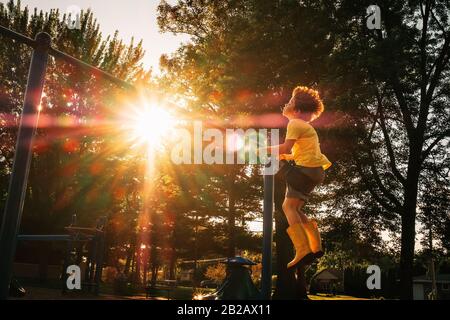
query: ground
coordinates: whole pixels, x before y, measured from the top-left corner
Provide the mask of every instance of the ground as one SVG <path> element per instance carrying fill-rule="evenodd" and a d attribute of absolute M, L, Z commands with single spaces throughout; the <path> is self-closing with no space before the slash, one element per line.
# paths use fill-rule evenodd
<path fill-rule="evenodd" d="M 59 289 L 54 289 L 34 287 L 25 287 L 27 294 L 24 298 L 13 298 L 13 300 L 145 300 L 146 298 L 145 294 L 140 295 L 128 296 L 121 296 L 105 294 L 96 295 L 88 293 L 72 293 L 62 294 L 62 291 Z M 158 297 L 156 298 L 152 297 L 147 300 L 165 300 L 168 298 L 162 297 Z"/>
<path fill-rule="evenodd" d="M 19 300 L 167 300 L 167 295 L 163 295 L 159 297 L 146 298 L 145 294 L 142 294 L 130 296 L 120 296 L 109 294 L 101 294 L 97 296 L 89 293 L 72 293 L 62 294 L 61 290 L 57 289 L 42 288 L 36 287 L 26 287 L 27 295 L 23 298 L 13 298 Z M 368 299 L 353 297 L 352 296 L 340 295 L 333 296 L 322 294 L 308 296 L 312 300 L 368 300 Z M 175 294 L 183 299 L 186 299 L 186 292 L 179 292 Z M 180 289 L 181 291 L 186 290 Z"/>
<path fill-rule="evenodd" d="M 371 299 L 361 298 L 345 295 L 338 295 L 334 296 L 325 294 L 319 294 L 315 295 L 308 295 L 309 299 L 314 300 L 369 300 Z"/>

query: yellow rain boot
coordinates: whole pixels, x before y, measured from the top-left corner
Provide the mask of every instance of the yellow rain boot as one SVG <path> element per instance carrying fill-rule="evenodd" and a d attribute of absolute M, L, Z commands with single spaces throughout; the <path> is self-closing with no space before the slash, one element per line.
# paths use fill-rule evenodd
<path fill-rule="evenodd" d="M 304 224 L 298 223 L 287 228 L 287 232 L 293 243 L 295 248 L 296 253 L 294 259 L 288 263 L 287 267 L 289 268 L 295 265 L 300 262 L 308 264 L 314 259 L 313 253 L 310 249 L 307 235 L 304 229 Z"/>
<path fill-rule="evenodd" d="M 306 223 L 302 225 L 304 225 L 304 229 L 308 239 L 310 248 L 313 254 L 315 259 L 322 257 L 324 253 L 322 247 L 320 234 L 317 226 L 317 222 L 314 220 L 310 220 Z"/>

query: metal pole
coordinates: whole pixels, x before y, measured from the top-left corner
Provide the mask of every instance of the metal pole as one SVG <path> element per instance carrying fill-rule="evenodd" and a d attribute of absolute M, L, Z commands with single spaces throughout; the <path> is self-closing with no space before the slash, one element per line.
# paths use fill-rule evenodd
<path fill-rule="evenodd" d="M 266 168 L 264 174 L 264 191 L 263 214 L 263 242 L 261 286 L 261 297 L 266 300 L 270 300 L 272 288 L 272 247 L 273 237 L 272 233 L 273 225 L 274 192 L 274 178 L 273 173 L 266 169 L 270 168 L 270 163 L 266 165 Z"/>
<path fill-rule="evenodd" d="M 39 106 L 43 89 L 48 57 L 48 52 L 51 42 L 51 37 L 46 33 L 40 33 L 36 35 L 36 45 L 32 56 L 20 125 L 17 140 L 12 174 L 0 234 L 0 299 L 7 299 L 9 292 L 9 286 L 11 278 L 18 231 L 19 230 L 26 192 L 28 176 L 32 152 L 32 142 L 37 126 L 39 115 Z"/>
<path fill-rule="evenodd" d="M 95 269 L 95 274 L 94 278 L 95 282 L 95 294 L 98 295 L 100 290 L 100 286 L 102 274 L 104 258 L 105 248 L 105 236 L 103 231 L 102 233 L 97 235 L 97 239 L 96 241 L 97 243 Z"/>

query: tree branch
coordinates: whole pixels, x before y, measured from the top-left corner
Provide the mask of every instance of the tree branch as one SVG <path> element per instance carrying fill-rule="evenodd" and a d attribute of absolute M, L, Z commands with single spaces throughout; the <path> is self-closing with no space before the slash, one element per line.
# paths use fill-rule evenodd
<path fill-rule="evenodd" d="M 402 86 L 400 82 L 399 77 L 395 69 L 393 67 L 392 72 L 388 78 L 390 81 L 392 87 L 399 106 L 408 137 L 411 141 L 414 137 L 415 133 L 415 127 L 412 121 L 412 116 L 410 110 L 408 109 L 408 105 L 403 93 Z M 390 60 L 395 61 L 391 56 L 389 51 L 387 58 Z M 377 40 L 382 42 L 382 37 Z M 420 5 L 422 10 L 422 6 Z M 370 68 L 369 71 L 370 73 Z"/>
<path fill-rule="evenodd" d="M 419 114 L 419 118 L 417 127 L 419 136 L 421 137 L 425 131 L 426 125 L 426 121 L 428 116 L 430 103 L 431 103 L 435 89 L 439 82 L 440 77 L 443 71 L 448 63 L 450 59 L 450 45 L 449 36 L 448 38 L 445 33 L 443 35 L 445 40 L 441 51 L 438 57 L 433 64 L 432 68 L 430 70 L 429 76 L 430 78 L 428 90 L 425 90 L 425 92 L 421 92 L 421 104 Z M 432 72 L 433 68 L 435 69 L 434 73 Z"/>
<path fill-rule="evenodd" d="M 435 68 L 435 71 L 430 81 L 430 86 L 427 92 L 427 96 L 430 100 L 439 79 L 439 77 L 441 73 L 444 69 L 446 64 L 448 63 L 450 50 L 450 42 L 448 37 L 445 37 L 444 44 L 440 53 L 438 57 L 434 63 L 432 68 L 430 71 L 430 76 L 431 78 L 432 69 Z"/>
<path fill-rule="evenodd" d="M 375 165 L 375 160 L 372 153 L 371 149 L 369 149 L 368 154 L 370 159 L 370 163 L 371 171 L 374 177 L 375 181 L 382 192 L 395 206 L 396 208 L 400 208 L 402 206 L 400 202 L 391 192 L 389 192 L 382 182 L 378 172 Z"/>
<path fill-rule="evenodd" d="M 429 155 L 432 150 L 442 139 L 446 137 L 450 137 L 450 129 L 447 129 L 447 130 L 437 135 L 436 139 L 427 147 L 427 149 L 422 152 L 421 159 L 421 163 L 423 163 Z"/>
<path fill-rule="evenodd" d="M 418 131 L 418 136 L 422 138 L 426 128 L 426 123 L 429 113 L 429 109 L 435 89 L 439 81 L 440 76 L 445 67 L 448 63 L 450 59 L 450 42 L 446 40 L 443 49 L 436 65 L 436 70 L 432 77 L 426 96 L 421 98 L 421 105 L 419 113 L 419 118 L 417 127 Z"/>
<path fill-rule="evenodd" d="M 390 160 L 390 166 L 393 173 L 404 187 L 406 186 L 406 180 L 403 175 L 402 175 L 398 169 L 396 164 L 396 160 L 394 152 L 389 134 L 387 131 L 384 115 L 383 108 L 382 100 L 379 94 L 378 88 L 376 88 L 376 94 L 379 111 L 380 126 L 382 130 L 385 140 L 389 158 Z"/>
<path fill-rule="evenodd" d="M 356 163 L 357 169 L 362 178 L 363 182 L 366 187 L 366 188 L 377 202 L 386 210 L 390 212 L 395 212 L 401 214 L 401 211 L 397 208 L 389 204 L 376 193 L 367 182 L 368 180 L 363 171 L 362 168 L 361 164 L 358 157 L 356 157 Z"/>
<path fill-rule="evenodd" d="M 422 18 L 422 30 L 420 42 L 420 54 L 421 60 L 420 64 L 421 82 L 421 95 L 423 98 L 426 94 L 426 89 L 428 81 L 428 76 L 426 70 L 427 54 L 426 50 L 428 25 L 429 16 L 431 8 L 428 0 L 427 0 L 425 6 L 425 13 L 423 12 L 422 1 L 420 1 L 420 7 Z"/>
<path fill-rule="evenodd" d="M 375 160 L 373 156 L 373 154 L 370 148 L 372 133 L 373 135 L 373 130 L 371 130 L 368 136 L 364 139 L 365 143 L 369 145 L 368 153 L 370 161 L 370 165 L 372 173 L 372 174 L 377 185 L 382 192 L 394 205 L 394 207 L 390 207 L 396 212 L 401 212 L 401 205 L 397 198 L 391 193 L 389 192 L 382 182 L 380 178 L 377 170 L 375 166 Z M 375 118 L 373 126 L 375 124 L 377 120 Z M 362 167 L 361 169 L 361 175 L 362 173 Z M 357 155 L 356 158 L 358 158 Z"/>
<path fill-rule="evenodd" d="M 445 38 L 446 31 L 444 27 L 441 23 L 437 18 L 433 11 L 434 10 L 430 10 L 431 15 L 433 19 L 434 19 L 437 24 L 439 28 L 443 33 L 443 34 Z"/>
<path fill-rule="evenodd" d="M 410 139 L 414 136 L 415 127 L 412 121 L 412 117 L 402 90 L 400 82 L 397 75 L 395 70 L 391 76 L 391 82 L 394 92 L 395 95 L 400 107 L 401 112 L 409 140 Z"/>

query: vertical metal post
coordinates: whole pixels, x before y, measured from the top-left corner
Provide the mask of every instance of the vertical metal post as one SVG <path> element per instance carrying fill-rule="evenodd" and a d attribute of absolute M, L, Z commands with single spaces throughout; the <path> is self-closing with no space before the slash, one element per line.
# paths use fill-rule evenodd
<path fill-rule="evenodd" d="M 273 225 L 274 192 L 274 177 L 272 171 L 267 169 L 270 167 L 270 163 L 266 165 L 266 169 L 264 173 L 264 191 L 263 214 L 263 234 L 262 263 L 261 286 L 261 298 L 267 300 L 271 299 L 272 283 L 272 247 L 273 237 L 272 233 Z"/>
<path fill-rule="evenodd" d="M 91 281 L 92 276 L 91 278 L 92 271 L 91 264 L 92 266 L 95 262 L 95 259 L 93 255 L 93 241 L 88 241 L 86 244 L 88 251 L 87 255 L 85 271 L 84 278 L 84 283 L 90 285 Z"/>
<path fill-rule="evenodd" d="M 94 278 L 95 284 L 95 294 L 98 295 L 100 290 L 100 286 L 103 267 L 104 260 L 105 244 L 105 237 L 103 232 L 100 234 L 96 235 L 97 240 L 96 238 L 97 247 L 96 251 L 95 274 Z"/>
<path fill-rule="evenodd" d="M 94 275 L 95 283 L 95 294 L 98 295 L 100 291 L 100 286 L 102 275 L 104 261 L 105 247 L 105 232 L 107 220 L 107 216 L 103 216 L 99 218 L 96 227 L 97 231 L 96 238 L 96 243 L 98 243 L 98 246 L 95 258 L 95 277 Z"/>
<path fill-rule="evenodd" d="M 0 234 L 0 299 L 8 299 L 9 289 L 16 246 L 17 236 L 20 225 L 27 185 L 28 176 L 32 152 L 32 143 L 38 122 L 39 112 L 39 107 L 43 89 L 48 57 L 48 52 L 51 42 L 51 37 L 46 33 L 38 33 L 35 38 L 36 44 L 33 53 L 30 66 L 21 119 L 17 140 L 13 167 L 5 209 Z"/>

